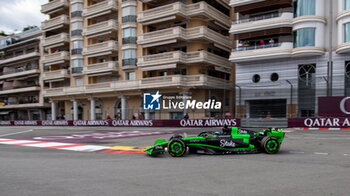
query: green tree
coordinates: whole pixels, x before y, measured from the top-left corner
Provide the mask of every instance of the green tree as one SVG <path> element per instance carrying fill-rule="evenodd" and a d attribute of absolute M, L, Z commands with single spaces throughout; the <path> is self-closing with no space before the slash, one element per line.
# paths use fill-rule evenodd
<path fill-rule="evenodd" d="M 31 29 L 38 28 L 36 25 L 31 25 L 33 26 L 29 25 L 26 27 L 24 27 L 22 31 L 24 32 Z"/>
<path fill-rule="evenodd" d="M 7 35 L 2 29 L 0 32 L 0 36 L 7 36 Z"/>

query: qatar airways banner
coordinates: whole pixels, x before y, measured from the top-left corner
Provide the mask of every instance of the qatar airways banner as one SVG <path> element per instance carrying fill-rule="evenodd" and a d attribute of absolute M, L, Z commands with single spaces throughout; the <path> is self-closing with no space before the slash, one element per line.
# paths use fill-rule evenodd
<path fill-rule="evenodd" d="M 84 121 L 86 120 L 70 121 L 63 120 L 53 121 L 50 120 L 44 121 L 0 121 L 0 126 L 94 126 L 117 127 L 222 127 L 226 125 L 230 127 L 240 126 L 240 119 L 188 119 L 188 120 L 185 119 L 181 120 L 90 120 Z"/>
<path fill-rule="evenodd" d="M 318 100 L 318 115 L 322 117 L 350 117 L 350 97 L 338 96 L 336 97 L 319 97 Z"/>
<path fill-rule="evenodd" d="M 319 128 L 346 128 L 350 127 L 350 118 L 290 118 L 292 119 L 288 119 L 288 127 L 300 127 Z"/>

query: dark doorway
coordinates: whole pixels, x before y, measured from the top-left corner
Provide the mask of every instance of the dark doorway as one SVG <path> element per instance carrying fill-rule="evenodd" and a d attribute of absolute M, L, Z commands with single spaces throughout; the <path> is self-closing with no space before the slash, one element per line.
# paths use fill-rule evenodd
<path fill-rule="evenodd" d="M 249 101 L 250 109 L 249 107 L 250 118 L 286 118 L 287 106 L 287 101 L 285 100 L 252 100 L 254 101 Z"/>

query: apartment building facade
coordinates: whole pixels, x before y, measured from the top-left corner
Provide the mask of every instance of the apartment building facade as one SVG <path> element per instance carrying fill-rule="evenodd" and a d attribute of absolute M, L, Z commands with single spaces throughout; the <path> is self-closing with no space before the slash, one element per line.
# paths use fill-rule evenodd
<path fill-rule="evenodd" d="M 34 28 L 21 33 L 0 38 L 0 90 L 0 120 L 38 120 L 45 119 L 49 116 L 50 110 L 50 106 L 44 99 L 42 95 L 43 85 L 41 79 L 41 64 L 40 59 L 41 55 L 40 42 L 42 35 L 39 28 Z"/>
<path fill-rule="evenodd" d="M 52 119 L 80 120 L 121 119 L 177 119 L 182 118 L 187 112 L 191 118 L 222 117 L 227 113 L 233 113 L 234 71 L 233 65 L 228 59 L 232 47 L 229 35 L 231 9 L 228 5 L 228 1 L 219 0 L 215 1 L 199 1 L 195 0 L 175 1 L 153 0 L 53 0 L 42 6 L 42 13 L 47 14 L 50 18 L 42 23 L 44 56 L 42 61 L 44 69 L 43 78 L 44 88 L 44 96 L 51 100 Z M 212 99 L 222 102 L 224 106 L 221 110 L 190 110 L 147 111 L 143 110 L 143 93 L 154 93 L 159 91 L 164 96 L 186 95 L 197 101 L 205 101 Z"/>
<path fill-rule="evenodd" d="M 318 97 L 327 96 L 343 96 L 349 94 L 349 55 L 350 1 L 346 0 L 254 0 L 231 0 L 230 4 L 233 8 L 237 19 L 233 21 L 230 32 L 234 37 L 236 45 L 231 54 L 230 61 L 236 63 L 237 92 L 236 97 L 237 113 L 238 117 L 254 118 L 277 117 L 283 118 L 290 117 L 311 117 L 318 116 Z"/>

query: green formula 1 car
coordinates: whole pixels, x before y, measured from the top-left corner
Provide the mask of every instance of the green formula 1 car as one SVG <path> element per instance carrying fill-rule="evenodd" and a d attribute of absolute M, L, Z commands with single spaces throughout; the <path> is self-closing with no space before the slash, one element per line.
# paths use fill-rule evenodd
<path fill-rule="evenodd" d="M 156 156 L 162 154 L 167 150 L 170 155 L 174 157 L 179 157 L 184 156 L 187 152 L 191 153 L 212 155 L 223 154 L 243 154 L 263 152 L 269 154 L 276 154 L 279 150 L 282 142 L 283 142 L 285 134 L 282 129 L 266 129 L 261 132 L 257 132 L 238 128 L 238 127 L 229 128 L 225 127 L 222 132 L 202 132 L 196 137 L 191 137 L 185 138 L 180 135 L 175 135 L 171 137 L 169 141 L 163 140 L 157 140 L 153 146 L 146 149 L 145 152 L 152 156 Z"/>

